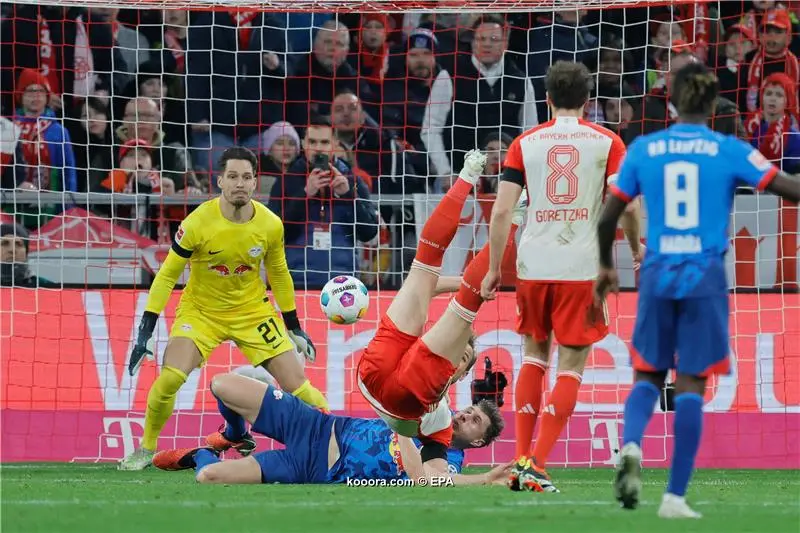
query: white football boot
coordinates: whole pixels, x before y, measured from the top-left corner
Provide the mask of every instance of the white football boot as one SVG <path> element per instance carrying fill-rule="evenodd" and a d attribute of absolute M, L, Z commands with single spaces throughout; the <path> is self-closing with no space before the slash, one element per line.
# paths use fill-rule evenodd
<path fill-rule="evenodd" d="M 625 445 L 621 451 L 614 486 L 615 497 L 624 509 L 635 509 L 638 504 L 642 487 L 641 472 L 642 450 L 637 444 L 631 442 Z"/>
<path fill-rule="evenodd" d="M 681 519 L 685 518 L 694 519 L 701 519 L 703 515 L 690 508 L 683 497 L 668 493 L 664 493 L 661 505 L 658 511 L 658 517 L 668 519 Z"/>
<path fill-rule="evenodd" d="M 131 471 L 139 471 L 143 470 L 151 465 L 155 452 L 147 450 L 143 448 L 137 448 L 137 449 L 118 463 L 118 470 Z"/>

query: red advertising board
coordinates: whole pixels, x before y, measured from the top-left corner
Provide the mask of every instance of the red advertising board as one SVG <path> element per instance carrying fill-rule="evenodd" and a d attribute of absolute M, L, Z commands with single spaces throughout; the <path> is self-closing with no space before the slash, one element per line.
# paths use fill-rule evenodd
<path fill-rule="evenodd" d="M 127 374 L 127 359 L 147 294 L 143 291 L 107 290 L 101 291 L 0 289 L 0 407 L 4 421 L 2 460 L 70 460 L 74 458 L 116 459 L 133 447 L 140 434 L 147 393 L 158 371 L 154 363 L 145 363 L 135 377 Z M 706 398 L 707 422 L 699 465 L 719 467 L 800 467 L 800 297 L 796 294 L 732 295 L 731 342 L 734 372 L 711 383 Z M 609 301 L 612 333 L 594 347 L 584 380 L 576 413 L 555 453 L 555 463 L 574 465 L 610 465 L 621 434 L 621 411 L 633 377 L 629 362 L 630 338 L 635 316 L 636 295 L 629 292 Z M 394 293 L 373 293 L 369 315 L 354 326 L 341 327 L 328 323 L 319 308 L 317 292 L 298 293 L 299 311 L 318 349 L 317 361 L 306 368 L 310 378 L 327 396 L 334 411 L 359 416 L 373 415 L 354 385 L 355 365 L 361 350 L 373 336 L 378 316 L 386 308 Z M 491 448 L 470 452 L 469 461 L 482 463 L 509 459 L 513 452 L 513 379 L 521 363 L 521 343 L 513 328 L 516 310 L 514 295 L 507 293 L 484 306 L 475 324 L 480 354 L 490 356 L 512 381 L 505 395 L 508 425 L 502 440 Z M 245 366 L 247 362 L 234 346 L 226 343 L 213 352 L 206 367 L 190 376 L 176 402 L 177 413 L 162 435 L 161 446 L 194 445 L 203 434 L 215 430 L 220 421 L 208 384 L 213 375 Z M 645 443 L 645 458 L 653 465 L 665 465 L 671 451 L 671 417 L 659 412 L 651 423 Z M 157 351 L 163 352 L 179 298 L 175 293 L 156 329 Z M 454 408 L 470 404 L 468 378 L 454 386 L 450 396 Z M 448 301 L 443 297 L 433 304 L 431 316 L 439 316 Z"/>

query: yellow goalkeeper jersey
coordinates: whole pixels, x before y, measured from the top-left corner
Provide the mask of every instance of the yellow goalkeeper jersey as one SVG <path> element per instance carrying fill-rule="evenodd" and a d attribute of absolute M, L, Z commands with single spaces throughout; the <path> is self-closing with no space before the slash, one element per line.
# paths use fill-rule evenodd
<path fill-rule="evenodd" d="M 146 310 L 159 313 L 163 310 L 176 281 L 184 270 L 188 260 L 190 273 L 180 304 L 187 303 L 206 313 L 247 313 L 249 309 L 261 306 L 266 295 L 266 285 L 260 274 L 261 263 L 265 264 L 269 281 L 276 301 L 282 312 L 295 310 L 294 288 L 285 257 L 284 228 L 281 219 L 261 203 L 253 202 L 256 214 L 246 223 L 235 223 L 222 216 L 218 197 L 202 204 L 185 218 L 175 236 L 174 243 L 151 288 Z"/>

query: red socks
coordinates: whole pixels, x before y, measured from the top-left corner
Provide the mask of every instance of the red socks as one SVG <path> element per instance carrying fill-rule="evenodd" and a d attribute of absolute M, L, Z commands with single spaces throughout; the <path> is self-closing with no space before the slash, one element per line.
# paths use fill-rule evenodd
<path fill-rule="evenodd" d="M 434 210 L 425 224 L 419 236 L 415 261 L 425 266 L 437 268 L 441 267 L 445 251 L 456 234 L 464 204 L 475 186 L 462 179 L 457 179 L 453 185 Z"/>
<path fill-rule="evenodd" d="M 489 270 L 490 257 L 489 242 L 480 251 L 470 262 L 462 276 L 462 280 L 460 288 L 454 300 L 462 307 L 472 313 L 477 313 L 483 302 L 480 292 L 482 282 Z M 515 237 L 518 227 L 517 225 L 512 225 L 504 253 L 504 261 L 508 253 L 513 252 L 515 245 Z"/>
<path fill-rule="evenodd" d="M 471 260 L 463 274 L 461 284 L 458 292 L 455 297 L 455 301 L 465 309 L 473 313 L 477 313 L 483 302 L 480 292 L 482 281 L 489 269 L 490 255 L 488 242 L 475 257 Z"/>
<path fill-rule="evenodd" d="M 522 366 L 515 389 L 515 417 L 516 457 L 529 456 L 532 438 L 538 415 L 540 411 L 544 385 L 544 378 L 546 370 L 546 363 L 538 360 L 523 360 Z"/>
<path fill-rule="evenodd" d="M 574 410 L 577 402 L 578 394 L 581 383 L 581 376 L 574 372 L 560 372 L 557 378 L 556 384 L 545 407 L 542 412 L 542 421 L 532 455 L 535 459 L 537 466 L 544 468 L 548 457 Z"/>

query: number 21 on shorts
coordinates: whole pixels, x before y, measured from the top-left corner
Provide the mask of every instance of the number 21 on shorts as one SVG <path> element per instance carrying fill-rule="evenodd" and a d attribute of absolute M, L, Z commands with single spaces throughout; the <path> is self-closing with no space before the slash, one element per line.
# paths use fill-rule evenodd
<path fill-rule="evenodd" d="M 270 317 L 264 322 L 260 324 L 257 328 L 262 337 L 267 344 L 272 344 L 282 336 L 281 331 L 273 317 Z"/>

